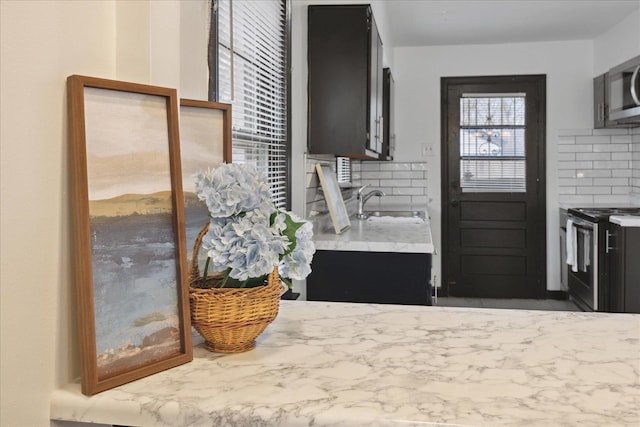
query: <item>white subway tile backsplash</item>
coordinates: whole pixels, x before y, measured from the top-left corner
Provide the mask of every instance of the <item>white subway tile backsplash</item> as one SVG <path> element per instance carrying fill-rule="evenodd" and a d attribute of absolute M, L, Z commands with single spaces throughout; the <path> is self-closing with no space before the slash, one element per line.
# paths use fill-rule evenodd
<path fill-rule="evenodd" d="M 412 187 L 397 187 L 393 189 L 393 195 L 424 195 L 425 193 L 424 188 Z"/>
<path fill-rule="evenodd" d="M 624 128 L 609 128 L 605 129 L 594 129 L 593 131 L 593 135 L 626 135 L 628 134 L 628 130 Z"/>
<path fill-rule="evenodd" d="M 592 195 L 564 195 L 562 198 L 562 202 L 567 203 L 578 205 L 579 204 L 588 204 L 593 203 L 594 199 Z"/>
<path fill-rule="evenodd" d="M 593 179 L 591 178 L 559 178 L 559 183 L 561 187 L 580 186 L 589 186 L 593 185 Z"/>
<path fill-rule="evenodd" d="M 593 164 L 593 168 L 596 169 L 623 169 L 630 168 L 630 162 L 628 161 L 594 161 Z"/>
<path fill-rule="evenodd" d="M 590 161 L 575 162 L 567 161 L 559 161 L 558 164 L 559 169 L 590 169 L 593 167 L 593 163 Z"/>
<path fill-rule="evenodd" d="M 383 171 L 407 171 L 411 170 L 411 164 L 409 163 L 381 163 L 380 166 L 380 170 Z"/>
<path fill-rule="evenodd" d="M 576 177 L 581 178 L 607 177 L 611 177 L 611 170 L 601 169 L 594 169 L 592 170 L 578 170 L 576 173 Z"/>
<path fill-rule="evenodd" d="M 393 177 L 393 172 L 389 171 L 368 171 L 366 174 L 367 179 L 389 179 Z"/>
<path fill-rule="evenodd" d="M 609 136 L 576 136 L 576 144 L 607 144 L 611 141 Z"/>
<path fill-rule="evenodd" d="M 423 177 L 424 173 L 421 171 L 395 171 L 393 172 L 392 172 L 394 180 L 395 179 L 419 179 Z"/>
<path fill-rule="evenodd" d="M 378 189 L 384 192 L 385 196 L 371 198 L 367 203 L 367 209 L 396 209 L 403 206 L 410 206 L 414 209 L 426 209 L 428 201 L 427 186 L 428 162 L 386 162 L 353 160 L 351 164 L 353 189 L 349 189 L 342 192 L 348 212 L 355 213 L 356 205 L 356 190 L 359 186 L 368 185 L 366 192 Z M 335 164 L 335 158 L 328 156 L 307 156 L 306 193 L 307 197 L 306 212 L 307 217 L 320 227 L 329 229 L 331 224 L 330 218 L 323 195 L 319 188 L 319 183 L 315 169 L 316 163 Z"/>
<path fill-rule="evenodd" d="M 593 151 L 596 152 L 625 152 L 629 151 L 629 147 L 628 144 L 611 144 L 607 143 L 605 144 L 593 144 Z"/>
<path fill-rule="evenodd" d="M 633 160 L 633 153 L 629 152 L 620 153 L 616 152 L 612 153 L 611 154 L 611 160 L 625 160 L 629 161 Z"/>
<path fill-rule="evenodd" d="M 380 164 L 377 162 L 362 162 L 361 165 L 361 171 L 365 172 L 366 171 L 380 171 Z"/>
<path fill-rule="evenodd" d="M 595 153 L 576 153 L 575 156 L 575 160 L 578 161 L 601 160 L 612 160 L 611 153 L 605 153 L 597 152 Z"/>
<path fill-rule="evenodd" d="M 360 185 L 362 186 L 367 185 L 374 188 L 377 188 L 381 186 L 380 180 L 374 179 L 361 179 L 360 181 Z"/>
<path fill-rule="evenodd" d="M 603 204 L 607 204 L 616 205 L 614 204 L 627 205 L 629 202 L 629 193 L 622 195 L 600 195 L 594 196 L 593 203 Z"/>
<path fill-rule="evenodd" d="M 613 135 L 615 136 L 611 136 L 611 143 L 617 144 L 624 143 L 632 143 L 632 136 L 630 135 Z"/>
<path fill-rule="evenodd" d="M 612 187 L 612 194 L 616 195 L 623 194 L 629 194 L 629 187 L 627 184 L 626 186 L 618 187 Z"/>
<path fill-rule="evenodd" d="M 611 176 L 614 177 L 627 177 L 627 178 L 632 176 L 633 171 L 629 169 L 616 169 L 611 171 Z"/>
<path fill-rule="evenodd" d="M 397 195 L 388 195 L 380 198 L 380 207 L 387 207 L 403 205 L 411 205 L 411 196 Z"/>
<path fill-rule="evenodd" d="M 396 187 L 411 187 L 411 180 L 409 179 L 387 179 L 389 180 L 381 179 L 379 185 L 383 186 Z"/>
<path fill-rule="evenodd" d="M 564 130 L 558 132 L 557 144 L 558 154 L 557 161 L 558 173 L 558 193 L 564 203 L 610 203 L 623 202 L 625 197 L 634 192 L 640 193 L 640 155 L 636 158 L 636 154 L 640 152 L 640 132 L 626 129 L 597 129 L 593 130 Z"/>
<path fill-rule="evenodd" d="M 606 186 L 600 187 L 594 186 L 590 186 L 588 187 L 576 187 L 576 194 L 602 195 L 611 194 L 611 187 Z"/>
<path fill-rule="evenodd" d="M 628 186 L 629 184 L 629 179 L 627 178 L 594 178 L 593 181 L 593 185 L 596 186 Z"/>

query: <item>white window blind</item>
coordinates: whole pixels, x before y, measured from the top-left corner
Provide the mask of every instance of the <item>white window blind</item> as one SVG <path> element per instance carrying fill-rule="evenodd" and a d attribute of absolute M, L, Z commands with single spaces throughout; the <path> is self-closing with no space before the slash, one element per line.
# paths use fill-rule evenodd
<path fill-rule="evenodd" d="M 288 149 L 287 60 L 287 25 L 286 2 L 282 0 L 217 0 L 218 42 L 218 101 L 232 104 L 232 159 L 234 163 L 251 163 L 267 174 L 274 203 L 281 208 L 287 208 L 289 157 Z"/>
<path fill-rule="evenodd" d="M 351 158 L 341 157 L 336 157 L 336 168 L 337 180 L 340 187 L 350 188 L 352 185 L 351 162 Z"/>
<path fill-rule="evenodd" d="M 512 93 L 510 94 L 463 94 L 460 101 L 460 186 L 463 192 L 526 192 L 525 121 L 525 93 Z"/>

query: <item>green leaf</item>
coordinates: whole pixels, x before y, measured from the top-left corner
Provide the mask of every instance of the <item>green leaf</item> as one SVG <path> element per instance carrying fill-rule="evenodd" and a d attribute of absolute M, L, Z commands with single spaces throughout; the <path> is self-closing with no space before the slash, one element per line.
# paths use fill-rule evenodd
<path fill-rule="evenodd" d="M 268 274 L 266 275 L 254 278 L 249 278 L 243 281 L 233 278 L 227 275 L 224 286 L 228 288 L 251 288 L 264 285 L 268 277 Z"/>
<path fill-rule="evenodd" d="M 293 289 L 293 285 L 290 279 L 282 277 L 280 277 L 280 279 L 288 288 L 288 289 L 292 290 Z"/>
<path fill-rule="evenodd" d="M 291 243 L 283 255 L 284 256 L 288 255 L 295 249 L 297 242 L 295 235 L 296 231 L 306 223 L 304 221 L 300 222 L 295 222 L 289 214 L 285 213 L 285 219 L 286 229 L 282 232 L 288 239 Z"/>

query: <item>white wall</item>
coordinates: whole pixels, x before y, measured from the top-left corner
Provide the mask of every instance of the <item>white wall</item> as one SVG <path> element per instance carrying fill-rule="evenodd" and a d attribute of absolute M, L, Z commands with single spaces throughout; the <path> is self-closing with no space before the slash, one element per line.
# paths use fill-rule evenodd
<path fill-rule="evenodd" d="M 64 310 L 73 311 L 70 273 L 72 265 L 69 255 L 70 227 L 67 171 L 65 78 L 73 73 L 112 77 L 115 71 L 115 8 L 113 2 L 43 2 L 39 1 L 7 2 L 1 3 L 1 88 L 1 230 L 1 395 L 0 424 L 4 426 L 32 426 L 47 425 L 49 416 L 48 399 L 55 385 L 64 378 L 68 379 L 79 370 L 69 367 L 75 360 L 75 340 L 70 333 L 72 322 Z"/>
<path fill-rule="evenodd" d="M 611 68 L 627 60 L 640 54 L 640 10 L 636 10 L 615 26 L 594 40 L 594 76 L 599 75 L 607 71 Z"/>
<path fill-rule="evenodd" d="M 428 202 L 429 212 L 432 217 L 432 229 L 436 247 L 441 253 L 440 126 L 440 77 L 524 74 L 547 74 L 547 241 L 548 289 L 558 290 L 559 257 L 557 239 L 558 220 L 557 179 L 556 165 L 557 151 L 555 140 L 558 129 L 587 128 L 592 127 L 592 85 L 593 43 L 589 41 L 573 41 L 517 44 L 420 47 L 396 48 L 394 52 L 396 93 L 395 103 L 397 143 L 395 161 L 406 161 L 425 159 L 428 163 Z M 422 144 L 433 144 L 434 156 L 423 157 L 421 151 Z M 434 259 L 434 272 L 440 285 L 441 257 L 437 255 Z"/>
<path fill-rule="evenodd" d="M 1 197 L 1 266 L 0 307 L 1 323 L 0 426 L 49 426 L 49 397 L 53 389 L 79 376 L 75 319 L 75 292 L 72 279 L 73 263 L 70 246 L 71 232 L 67 151 L 66 78 L 73 73 L 176 88 L 180 83 L 180 1 L 121 2 L 113 0 L 87 1 L 0 1 L 1 29 Z"/>

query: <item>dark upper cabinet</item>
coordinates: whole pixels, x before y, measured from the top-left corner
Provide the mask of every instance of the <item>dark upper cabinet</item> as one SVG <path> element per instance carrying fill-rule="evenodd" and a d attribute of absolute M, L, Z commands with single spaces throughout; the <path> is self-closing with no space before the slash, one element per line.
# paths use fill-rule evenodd
<path fill-rule="evenodd" d="M 393 160 L 396 139 L 395 134 L 395 123 L 394 118 L 395 114 L 393 109 L 395 92 L 394 81 L 390 68 L 385 68 L 384 71 L 383 106 L 383 139 L 381 160 Z"/>
<path fill-rule="evenodd" d="M 308 147 L 309 154 L 329 154 L 362 159 L 381 159 L 383 140 L 382 98 L 383 94 L 382 45 L 370 7 L 366 5 L 313 5 L 308 7 Z"/>
<path fill-rule="evenodd" d="M 601 128 L 612 128 L 617 127 L 617 122 L 609 119 L 609 107 L 608 103 L 609 95 L 609 81 L 608 72 L 594 78 L 594 85 L 593 89 L 594 93 L 594 103 L 593 107 L 594 111 L 594 128 L 598 129 Z"/>

